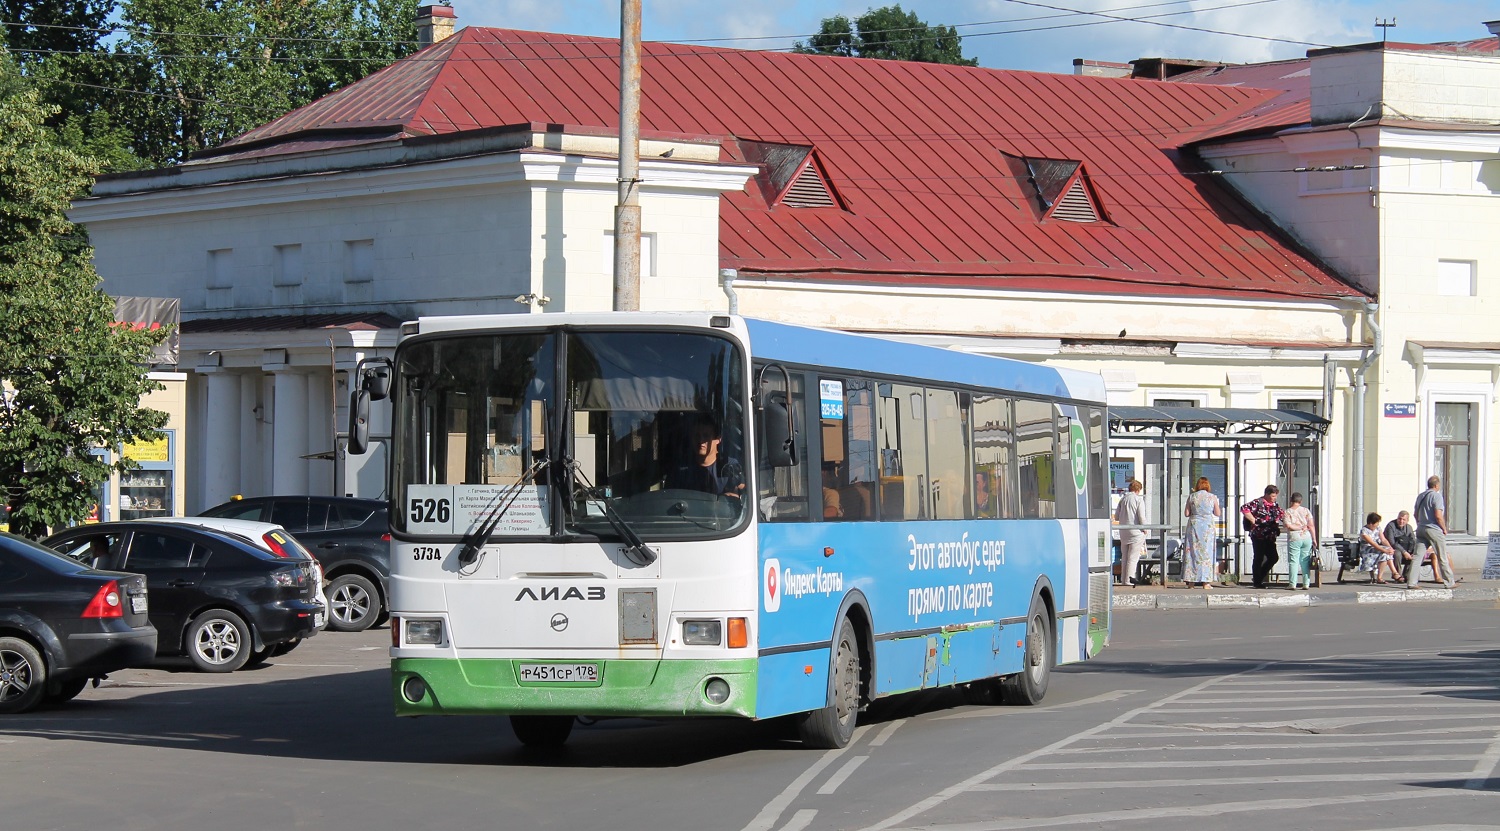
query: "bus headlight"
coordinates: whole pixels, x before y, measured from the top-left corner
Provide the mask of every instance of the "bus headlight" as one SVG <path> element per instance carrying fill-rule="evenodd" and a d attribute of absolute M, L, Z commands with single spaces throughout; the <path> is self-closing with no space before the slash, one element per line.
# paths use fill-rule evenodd
<path fill-rule="evenodd" d="M 712 703 L 717 705 L 725 703 L 730 696 L 730 687 L 726 680 L 716 677 L 708 680 L 705 686 L 704 691 L 705 697 Z"/>
<path fill-rule="evenodd" d="M 405 626 L 405 642 L 409 645 L 440 645 L 443 641 L 443 624 L 441 619 L 402 619 Z"/>
<path fill-rule="evenodd" d="M 682 624 L 683 638 L 684 643 L 690 645 L 708 645 L 715 646 L 722 643 L 722 623 L 718 620 L 684 620 Z"/>

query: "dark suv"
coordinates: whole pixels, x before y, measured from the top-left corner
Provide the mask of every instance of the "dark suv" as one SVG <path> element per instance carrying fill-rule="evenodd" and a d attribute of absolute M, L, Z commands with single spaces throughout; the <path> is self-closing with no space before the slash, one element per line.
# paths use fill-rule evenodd
<path fill-rule="evenodd" d="M 263 496 L 236 499 L 201 512 L 202 516 L 252 520 L 279 524 L 295 536 L 322 564 L 327 583 L 326 592 L 330 608 L 329 628 L 339 631 L 361 631 L 386 619 L 390 537 L 388 508 L 384 500 L 323 496 Z"/>

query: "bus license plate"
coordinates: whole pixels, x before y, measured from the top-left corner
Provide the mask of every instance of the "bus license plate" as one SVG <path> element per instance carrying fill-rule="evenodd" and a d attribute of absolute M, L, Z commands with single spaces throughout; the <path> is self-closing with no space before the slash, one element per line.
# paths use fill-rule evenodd
<path fill-rule="evenodd" d="M 599 679 L 599 667 L 594 664 L 520 664 L 519 673 L 521 682 L 574 682 L 597 683 Z"/>

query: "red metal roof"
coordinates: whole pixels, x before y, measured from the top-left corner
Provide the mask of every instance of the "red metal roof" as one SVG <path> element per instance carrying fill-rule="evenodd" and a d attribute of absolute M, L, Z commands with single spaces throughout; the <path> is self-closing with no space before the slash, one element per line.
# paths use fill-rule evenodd
<path fill-rule="evenodd" d="M 794 208 L 768 202 L 767 188 L 753 185 L 721 199 L 721 265 L 740 269 L 741 277 L 802 277 L 868 283 L 1166 295 L 1360 297 L 1201 167 L 1184 148 L 1211 128 L 1275 103 L 1279 93 L 1246 86 L 1182 84 L 648 43 L 643 46 L 642 134 L 719 137 L 727 161 L 747 159 L 739 140 L 810 148 L 840 205 L 824 208 Z M 617 129 L 619 43 L 611 39 L 471 27 L 369 77 L 229 142 L 218 153 L 261 155 L 306 148 L 312 137 L 349 133 L 418 136 L 534 122 L 574 129 Z M 1047 219 L 1030 185 L 1014 173 L 1006 157 L 1083 162 L 1088 188 L 1107 222 L 1083 223 Z"/>

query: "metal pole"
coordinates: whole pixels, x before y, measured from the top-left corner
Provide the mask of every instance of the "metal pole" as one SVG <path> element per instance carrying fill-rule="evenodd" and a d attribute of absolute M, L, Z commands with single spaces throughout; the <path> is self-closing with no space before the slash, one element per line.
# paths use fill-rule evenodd
<path fill-rule="evenodd" d="M 641 62 L 641 0 L 621 0 L 621 59 L 618 194 L 614 229 L 615 251 L 613 289 L 613 306 L 616 311 L 636 311 L 640 310 L 641 209 L 639 203 L 639 137 Z"/>

